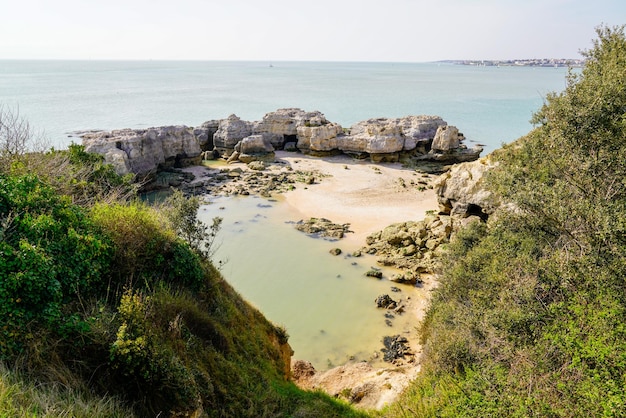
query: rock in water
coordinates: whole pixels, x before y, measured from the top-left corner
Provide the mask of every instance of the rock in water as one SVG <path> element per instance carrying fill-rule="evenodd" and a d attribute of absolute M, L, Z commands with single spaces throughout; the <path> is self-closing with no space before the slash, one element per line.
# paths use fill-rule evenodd
<path fill-rule="evenodd" d="M 336 224 L 325 218 L 311 218 L 308 220 L 301 220 L 296 223 L 295 227 L 298 230 L 312 236 L 327 238 L 334 240 L 342 239 L 346 233 L 351 232 L 349 228 L 351 224 Z"/>
<path fill-rule="evenodd" d="M 391 309 L 395 309 L 397 306 L 397 302 L 392 299 L 388 294 L 384 294 L 379 296 L 375 299 L 375 302 L 378 308 Z"/>
<path fill-rule="evenodd" d="M 406 338 L 399 335 L 393 336 L 384 336 L 383 341 L 384 348 L 380 350 L 384 353 L 384 360 L 388 362 L 392 362 L 397 359 L 404 358 L 405 355 L 412 355 L 408 346 L 408 341 Z"/>

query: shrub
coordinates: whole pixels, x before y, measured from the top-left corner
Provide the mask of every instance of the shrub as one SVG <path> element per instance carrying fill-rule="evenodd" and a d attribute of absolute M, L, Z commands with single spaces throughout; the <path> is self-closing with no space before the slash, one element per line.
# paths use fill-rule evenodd
<path fill-rule="evenodd" d="M 95 221 L 111 239 L 114 245 L 117 271 L 113 273 L 113 290 L 119 294 L 124 287 L 150 287 L 160 280 L 198 287 L 202 284 L 204 272 L 199 258 L 185 243 L 178 239 L 168 220 L 161 212 L 140 202 L 136 201 L 126 204 L 99 204 L 94 207 L 92 213 Z"/>
<path fill-rule="evenodd" d="M 102 276 L 106 275 L 109 266 L 110 244 L 91 222 L 84 210 L 70 203 L 69 199 L 56 195 L 52 189 L 33 176 L 12 176 L 0 175 L 0 215 L 3 239 L 0 244 L 0 316 L 7 318 L 7 325 L 0 330 L 2 337 L 0 356 L 12 356 L 23 347 L 23 343 L 30 333 L 26 330 L 32 325 L 59 326 L 70 321 L 61 314 L 63 305 L 80 295 L 88 296 Z"/>

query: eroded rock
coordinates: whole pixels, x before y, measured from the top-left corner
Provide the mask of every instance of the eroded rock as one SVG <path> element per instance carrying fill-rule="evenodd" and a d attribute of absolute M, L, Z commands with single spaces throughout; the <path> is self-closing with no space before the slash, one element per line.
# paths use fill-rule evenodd
<path fill-rule="evenodd" d="M 194 136 L 193 129 L 185 126 L 167 126 L 163 127 L 135 130 L 130 129 L 116 130 L 109 132 L 90 132 L 81 136 L 86 152 L 95 153 L 103 155 L 107 163 L 112 163 L 118 174 L 123 175 L 132 173 L 141 178 L 155 175 L 158 170 L 174 167 L 183 167 L 200 163 L 202 150 L 200 147 L 198 139 Z"/>
<path fill-rule="evenodd" d="M 475 161 L 456 165 L 437 179 L 435 186 L 441 213 L 464 218 L 472 216 L 478 216 L 485 220 L 499 205 L 491 193 L 484 185 L 484 175 L 496 165 L 488 156 Z"/>

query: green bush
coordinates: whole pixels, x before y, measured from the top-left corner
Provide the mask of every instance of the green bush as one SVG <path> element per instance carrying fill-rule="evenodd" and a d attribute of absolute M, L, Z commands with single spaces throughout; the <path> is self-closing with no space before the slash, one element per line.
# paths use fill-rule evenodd
<path fill-rule="evenodd" d="M 28 175 L 15 177 L 0 174 L 0 220 L 3 239 L 0 244 L 0 316 L 7 319 L 5 326 L 1 328 L 0 355 L 4 357 L 14 355 L 22 349 L 24 342 L 33 336 L 29 328 L 43 325 L 52 328 L 70 324 L 72 319 L 61 314 L 64 304 L 82 295 L 89 296 L 100 279 L 108 271 L 110 259 L 110 243 L 93 224 L 84 210 L 70 203 L 69 199 L 57 195 L 52 188 L 44 184 L 36 177 Z"/>
<path fill-rule="evenodd" d="M 168 219 L 160 212 L 140 202 L 136 201 L 126 204 L 96 204 L 92 211 L 94 221 L 114 243 L 116 271 L 112 273 L 114 290 L 118 295 L 126 287 L 150 287 L 160 280 L 164 280 L 198 288 L 202 284 L 204 274 L 200 258 L 192 249 L 177 237 Z"/>
<path fill-rule="evenodd" d="M 387 416 L 403 416 L 404 411 L 417 411 L 424 416 L 625 416 L 626 406 L 626 301 L 624 290 L 626 274 L 626 128 L 624 121 L 626 102 L 626 37 L 623 28 L 598 28 L 598 39 L 586 54 L 587 62 L 580 76 L 571 72 L 565 92 L 549 95 L 533 121 L 539 125 L 532 133 L 493 154 L 499 164 L 488 177 L 488 187 L 515 210 L 490 217 L 489 224 L 461 232 L 450 246 L 449 260 L 422 327 L 425 346 L 423 372 L 400 402 L 389 410 Z"/>

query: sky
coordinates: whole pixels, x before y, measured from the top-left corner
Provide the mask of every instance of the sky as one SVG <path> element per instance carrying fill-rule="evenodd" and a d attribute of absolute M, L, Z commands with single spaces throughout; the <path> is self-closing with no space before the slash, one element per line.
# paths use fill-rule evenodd
<path fill-rule="evenodd" d="M 620 0 L 286 0 L 0 0 L 0 59 L 32 59 L 199 60 L 423 62 L 455 59 L 580 58 L 580 50 L 590 49 L 598 25 L 616 26 L 626 24 L 626 0 Z"/>

